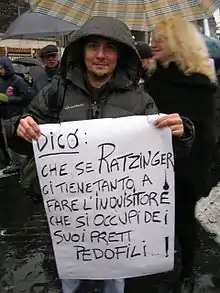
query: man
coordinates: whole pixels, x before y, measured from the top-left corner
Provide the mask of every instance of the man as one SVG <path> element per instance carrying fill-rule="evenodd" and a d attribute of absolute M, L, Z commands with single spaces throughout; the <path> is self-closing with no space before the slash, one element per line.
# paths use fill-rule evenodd
<path fill-rule="evenodd" d="M 25 115 L 18 119 L 16 130 L 17 136 L 13 140 L 14 147 L 24 152 L 30 150 L 30 140 L 37 139 L 40 135 L 40 130 L 38 124 L 55 122 L 60 121 L 74 121 L 91 119 L 110 118 L 114 118 L 135 115 L 143 115 L 154 114 L 158 112 L 154 103 L 150 96 L 136 86 L 136 82 L 139 75 L 139 71 L 141 67 L 141 61 L 133 43 L 132 36 L 127 26 L 122 22 L 116 19 L 109 17 L 93 17 L 84 24 L 74 35 L 72 41 L 65 50 L 61 62 L 61 68 L 60 77 L 57 82 L 57 86 L 52 85 L 44 88 L 34 100 Z M 155 122 L 155 126 L 159 128 L 167 126 L 171 128 L 173 134 L 176 138 L 176 143 L 181 143 L 182 153 L 188 148 L 192 141 L 191 128 L 187 123 L 183 127 L 183 122 L 178 114 L 173 114 L 160 118 Z M 103 282 L 104 286 L 102 293 L 124 293 L 124 283 L 122 279 L 120 280 L 107 280 Z M 81 292 L 83 284 L 82 280 L 62 280 L 63 293 L 72 293 Z M 62 107 L 58 113 L 52 110 L 50 106 L 51 86 L 61 102 Z"/>
<path fill-rule="evenodd" d="M 7 146 L 7 140 L 5 136 L 5 130 L 6 124 L 5 120 L 17 115 L 21 115 L 26 104 L 28 91 L 28 86 L 26 82 L 20 76 L 16 75 L 13 68 L 12 61 L 8 57 L 2 56 L 4 57 L 0 57 L 0 107 L 1 131 L 2 135 L 0 136 L 1 142 L 0 142 L 2 150 L 5 154 L 9 153 L 6 156 L 10 158 L 11 164 L 6 167 L 3 171 L 4 174 L 12 174 L 18 172 L 20 168 L 22 161 L 22 157 L 16 153 Z"/>
<path fill-rule="evenodd" d="M 41 60 L 45 67 L 43 71 L 39 74 L 38 78 L 34 81 L 33 87 L 31 91 L 31 98 L 33 99 L 40 91 L 42 89 L 50 83 L 55 75 L 57 74 L 59 66 L 59 62 L 58 49 L 55 45 L 47 45 L 46 47 L 42 48 L 38 56 L 42 59 Z"/>
<path fill-rule="evenodd" d="M 139 85 L 146 91 L 147 91 L 147 84 L 149 76 L 149 68 L 152 62 L 153 58 L 153 53 L 151 48 L 147 43 L 143 42 L 136 42 L 135 45 L 138 52 L 141 58 L 142 63 L 141 78 Z"/>

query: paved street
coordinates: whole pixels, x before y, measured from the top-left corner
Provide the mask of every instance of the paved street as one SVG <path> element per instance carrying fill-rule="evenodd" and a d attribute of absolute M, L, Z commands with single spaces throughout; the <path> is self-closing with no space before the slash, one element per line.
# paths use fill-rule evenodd
<path fill-rule="evenodd" d="M 10 293 L 47 293 L 45 292 L 53 293 L 60 292 L 60 285 L 57 276 L 55 264 L 46 220 L 42 205 L 33 201 L 23 194 L 19 186 L 17 176 L 0 178 L 0 281 L 0 293 Z M 220 292 L 220 248 L 218 243 L 219 237 L 206 231 L 200 226 L 200 235 L 201 241 L 200 246 L 197 251 L 197 264 L 196 271 L 198 278 L 198 290 L 194 293 L 207 293 Z M 128 282 L 126 293 L 137 293 L 141 292 L 148 293 L 158 293 L 167 292 L 165 288 L 174 278 L 178 271 L 179 267 L 177 260 L 176 270 L 172 273 L 159 275 L 148 277 L 144 280 L 137 280 L 132 282 Z M 217 234 L 217 221 L 212 219 L 208 212 L 210 212 L 207 202 L 203 202 L 199 209 L 198 216 L 205 229 L 209 229 Z M 220 198 L 220 186 L 213 191 L 212 201 L 215 202 Z M 208 286 L 210 288 L 215 285 L 216 291 L 209 289 L 205 290 L 201 289 Z M 204 213 L 202 209 L 206 210 L 206 219 L 204 219 Z"/>

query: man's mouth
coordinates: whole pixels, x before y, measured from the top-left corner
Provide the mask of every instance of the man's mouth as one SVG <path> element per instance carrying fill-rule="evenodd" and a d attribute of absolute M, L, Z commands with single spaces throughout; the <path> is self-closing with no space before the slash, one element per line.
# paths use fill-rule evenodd
<path fill-rule="evenodd" d="M 109 65 L 102 63 L 95 63 L 94 66 L 99 67 L 107 67 Z"/>

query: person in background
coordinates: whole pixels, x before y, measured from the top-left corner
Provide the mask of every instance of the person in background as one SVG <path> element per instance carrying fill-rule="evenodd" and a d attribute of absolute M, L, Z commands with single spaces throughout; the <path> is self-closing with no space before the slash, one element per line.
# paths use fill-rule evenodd
<path fill-rule="evenodd" d="M 176 202 L 176 234 L 181 247 L 182 271 L 180 278 L 174 289 L 174 293 L 192 293 L 194 289 L 195 278 L 193 272 L 195 258 L 196 240 L 197 231 L 196 231 L 195 208 L 196 203 L 199 198 L 208 196 L 210 191 L 209 180 L 212 159 L 215 142 L 215 109 L 214 94 L 216 90 L 216 76 L 209 59 L 207 48 L 201 35 L 193 24 L 180 17 L 174 17 L 165 19 L 155 26 L 152 38 L 152 48 L 154 56 L 154 62 L 152 65 L 151 76 L 148 82 L 148 92 L 153 98 L 160 112 L 167 114 L 172 113 L 178 113 L 179 115 L 188 117 L 193 123 L 195 128 L 195 140 L 188 156 L 175 164 L 176 190 L 175 194 Z"/>
<path fill-rule="evenodd" d="M 54 45 L 47 45 L 47 46 L 41 49 L 39 55 L 40 58 L 45 67 L 43 71 L 42 71 L 34 82 L 33 86 L 31 90 L 31 99 L 33 99 L 40 91 L 42 89 L 49 84 L 50 84 L 53 78 L 58 72 L 59 67 L 59 63 L 58 48 Z"/>
<path fill-rule="evenodd" d="M 217 77 L 218 83 L 219 86 L 220 84 L 220 58 L 216 59 L 214 59 L 214 63 Z"/>
<path fill-rule="evenodd" d="M 28 84 L 29 88 L 33 85 L 32 79 L 28 72 L 29 71 L 29 67 L 22 65 L 24 64 L 19 64 L 13 63 L 13 67 L 15 74 L 23 78 L 26 83 Z"/>
<path fill-rule="evenodd" d="M 147 91 L 147 84 L 149 77 L 149 68 L 153 60 L 153 53 L 151 48 L 147 43 L 143 42 L 136 42 L 135 45 L 138 52 L 141 58 L 142 63 L 141 78 L 139 84 L 140 87 Z"/>
<path fill-rule="evenodd" d="M 38 139 L 40 135 L 40 130 L 38 124 L 68 121 L 74 121 L 107 118 L 114 118 L 135 115 L 147 115 L 159 113 L 151 97 L 137 86 L 136 82 L 141 66 L 141 61 L 134 45 L 131 32 L 125 24 L 116 18 L 106 17 L 94 17 L 85 22 L 79 30 L 74 33 L 72 41 L 65 50 L 61 62 L 61 68 L 59 77 L 56 84 L 54 79 L 52 84 L 43 89 L 30 105 L 23 117 L 19 117 L 14 125 L 15 129 L 11 132 L 17 134 L 12 137 L 11 142 L 15 149 L 23 151 L 27 154 L 31 151 L 33 153 L 30 142 L 33 139 Z M 193 138 L 192 126 L 187 119 L 183 119 L 177 114 L 172 114 L 158 118 L 155 123 L 155 127 L 160 128 L 165 127 L 169 127 L 172 132 L 174 140 L 174 147 L 179 156 L 184 154 L 191 146 Z M 107 293 L 124 293 L 124 279 L 115 280 L 109 279 L 101 282 L 103 286 L 100 292 Z M 66 279 L 62 281 L 62 287 L 63 293 L 70 293 L 83 292 L 83 280 Z M 62 106 L 57 113 L 50 107 L 51 87 L 53 87 L 54 94 L 53 101 L 57 98 Z"/>
<path fill-rule="evenodd" d="M 26 104 L 28 92 L 28 85 L 23 78 L 15 74 L 13 67 L 12 61 L 7 57 L 3 56 L 4 57 L 0 57 L 0 107 L 1 131 L 3 135 L 1 137 L 1 148 L 3 148 L 5 153 L 6 151 L 10 160 L 10 164 L 3 170 L 3 174 L 12 174 L 18 172 L 21 166 L 22 160 L 23 159 L 19 154 L 15 153 L 12 149 L 8 148 L 7 141 L 5 134 L 6 130 L 5 132 L 7 121 L 4 121 L 14 116 L 21 115 Z"/>
<path fill-rule="evenodd" d="M 213 157 L 211 172 L 210 184 L 210 188 L 214 187 L 220 180 L 220 58 L 214 60 L 215 69 L 217 77 L 218 87 L 216 92 L 214 96 L 215 100 L 216 128 L 216 142 L 215 149 Z"/>

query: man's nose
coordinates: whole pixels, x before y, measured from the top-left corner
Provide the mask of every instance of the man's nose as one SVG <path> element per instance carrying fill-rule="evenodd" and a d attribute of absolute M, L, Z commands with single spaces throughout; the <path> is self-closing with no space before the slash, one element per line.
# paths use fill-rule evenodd
<path fill-rule="evenodd" d="M 100 58 L 104 58 L 105 56 L 105 54 L 104 49 L 101 45 L 98 50 L 97 57 Z"/>

